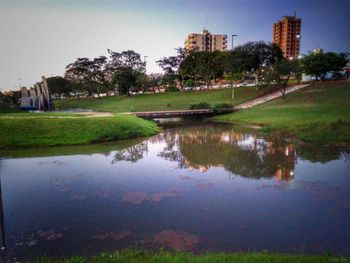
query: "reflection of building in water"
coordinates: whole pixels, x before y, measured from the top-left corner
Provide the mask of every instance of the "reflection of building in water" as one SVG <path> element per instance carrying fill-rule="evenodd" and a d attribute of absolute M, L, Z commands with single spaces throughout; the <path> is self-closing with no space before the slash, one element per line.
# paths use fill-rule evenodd
<path fill-rule="evenodd" d="M 212 165 L 200 165 L 192 163 L 187 159 L 185 158 L 184 157 L 183 162 L 186 168 L 191 169 L 196 169 L 203 173 L 207 172 L 211 166 Z M 221 166 L 223 165 L 218 165 Z"/>
<path fill-rule="evenodd" d="M 176 132 L 166 130 L 152 139 L 156 143 L 162 142 L 165 143 L 163 150 L 158 153 L 158 156 L 164 159 L 177 162 L 180 168 L 195 169 L 205 173 L 212 167 L 222 167 L 227 171 L 235 175 L 252 178 L 264 178 L 274 177 L 280 180 L 288 180 L 293 178 L 295 162 L 296 162 L 296 152 L 293 145 L 278 140 L 268 141 L 255 134 L 245 133 L 218 126 L 199 126 L 201 127 L 176 129 Z"/>
<path fill-rule="evenodd" d="M 268 142 L 268 152 L 271 154 L 275 154 L 278 152 L 283 155 L 285 156 L 285 157 L 281 159 L 281 163 L 278 164 L 276 168 L 275 177 L 278 180 L 287 180 L 294 179 L 294 168 L 296 160 L 296 151 L 294 145 L 290 144 L 289 144 L 285 146 L 274 146 L 272 142 Z"/>

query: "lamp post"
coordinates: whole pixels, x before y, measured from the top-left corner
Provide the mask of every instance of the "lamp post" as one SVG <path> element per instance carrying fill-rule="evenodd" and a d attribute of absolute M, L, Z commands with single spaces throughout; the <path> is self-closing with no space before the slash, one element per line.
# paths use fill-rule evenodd
<path fill-rule="evenodd" d="M 301 39 L 302 36 L 299 34 L 297 34 L 296 37 L 296 42 L 299 41 L 299 45 L 298 56 L 299 58 L 300 53 Z"/>
<path fill-rule="evenodd" d="M 148 58 L 148 56 L 144 56 L 144 61 L 145 71 L 145 75 L 146 73 L 146 58 Z"/>
<path fill-rule="evenodd" d="M 239 36 L 237 34 L 233 34 L 232 37 L 231 50 L 233 50 L 233 43 L 234 37 L 235 37 Z"/>

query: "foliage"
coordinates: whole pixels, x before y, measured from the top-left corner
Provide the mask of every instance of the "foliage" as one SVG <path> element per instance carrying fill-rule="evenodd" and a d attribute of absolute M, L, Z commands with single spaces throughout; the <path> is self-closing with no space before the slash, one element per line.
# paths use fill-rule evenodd
<path fill-rule="evenodd" d="M 132 89 L 136 88 L 137 78 L 136 71 L 129 67 L 121 67 L 123 68 L 119 68 L 113 77 L 112 84 L 117 86 L 120 95 L 129 95 L 132 90 Z"/>
<path fill-rule="evenodd" d="M 328 72 L 337 72 L 341 70 L 345 67 L 348 62 L 348 55 L 344 53 L 339 53 L 339 54 L 332 52 L 315 52 L 311 53 L 305 56 L 301 59 L 302 69 L 304 73 L 308 75 L 313 76 L 318 80 L 324 80 Z"/>
<path fill-rule="evenodd" d="M 201 102 L 197 104 L 192 104 L 190 107 L 191 110 L 200 109 L 211 109 L 212 107 L 209 103 L 203 102 Z"/>
<path fill-rule="evenodd" d="M 216 51 L 211 52 L 207 51 L 201 51 L 197 52 L 194 52 L 188 55 L 185 59 L 181 65 L 181 71 L 184 78 L 197 82 L 198 80 L 204 82 L 208 90 L 211 85 L 213 80 L 223 77 L 224 69 L 224 58 L 225 54 L 224 52 Z"/>
<path fill-rule="evenodd" d="M 164 83 L 170 86 L 175 86 L 177 81 L 179 82 L 181 91 L 183 88 L 183 84 L 184 80 L 183 75 L 181 69 L 181 65 L 185 57 L 185 52 L 183 48 L 176 48 L 177 54 L 176 56 L 164 57 L 156 62 L 163 70 L 165 73 L 164 77 L 167 79 L 162 83 Z"/>
<path fill-rule="evenodd" d="M 57 116 L 36 116 L 29 114 L 29 116 L 0 116 L 0 148 L 29 147 L 80 144 L 85 144 L 104 141 L 118 140 L 152 135 L 158 132 L 159 130 L 155 123 L 138 118 L 133 116 L 121 115 L 110 117 L 73 117 L 67 116 L 63 117 Z"/>
<path fill-rule="evenodd" d="M 220 104 L 215 104 L 214 107 L 212 107 L 215 113 L 219 113 L 226 112 L 226 114 L 228 110 L 232 110 L 233 112 L 233 105 L 228 103 L 222 103 Z"/>
<path fill-rule="evenodd" d="M 19 112 L 20 111 L 17 107 L 13 108 L 9 106 L 11 105 L 6 104 L 1 102 L 1 98 L 0 100 L 0 114 L 7 113 Z"/>
<path fill-rule="evenodd" d="M 145 81 L 141 81 L 141 74 L 145 72 L 145 63 L 141 61 L 141 55 L 131 50 L 125 51 L 118 53 L 108 49 L 109 57 L 101 56 L 91 60 L 88 58 L 80 58 L 66 66 L 65 78 L 70 82 L 70 87 L 75 95 L 88 93 L 89 97 L 96 93 L 99 97 L 102 92 L 106 92 L 114 90 L 115 86 L 112 84 L 117 84 L 117 82 L 113 81 L 116 75 L 120 74 L 123 79 L 122 83 L 122 87 L 118 87 L 120 94 L 128 94 L 131 88 L 139 87 L 141 82 L 143 86 Z M 132 77 L 126 75 L 130 73 L 131 71 L 133 76 L 138 74 L 135 81 Z M 125 83 L 125 81 L 129 81 L 130 79 L 131 83 Z"/>
<path fill-rule="evenodd" d="M 272 85 L 276 85 L 281 93 L 283 98 L 284 100 L 285 98 L 285 94 L 288 83 L 291 77 L 294 76 L 297 78 L 301 76 L 300 71 L 301 73 L 300 67 L 300 63 L 298 59 L 291 60 L 287 59 L 281 59 L 277 61 L 274 64 L 269 67 L 265 68 L 263 75 L 262 73 L 264 82 L 261 86 Z"/>
<path fill-rule="evenodd" d="M 229 52 L 227 61 L 226 72 L 234 72 L 250 74 L 254 74 L 256 77 L 256 84 L 258 81 L 261 76 L 261 72 L 264 67 L 270 66 L 278 60 L 282 59 L 282 53 L 279 47 L 273 44 L 268 44 L 264 42 L 260 41 L 261 42 L 249 42 L 243 45 L 236 47 L 233 51 Z"/>
<path fill-rule="evenodd" d="M 286 133 L 308 142 L 327 143 L 350 143 L 350 100 L 348 99 L 350 95 L 350 83 L 342 82 L 344 83 L 320 84 L 314 84 L 298 92 L 290 94 L 285 100 L 277 99 L 249 109 L 239 111 L 232 114 L 224 115 L 215 117 L 215 119 L 229 121 L 263 125 L 265 129 L 271 132 Z"/>
<path fill-rule="evenodd" d="M 20 104 L 21 92 L 21 91 L 16 90 L 18 91 L 11 91 L 2 93 L 0 90 L 0 104 L 5 105 L 7 105 L 2 107 L 4 108 L 10 108 L 8 107 L 14 108 Z"/>
<path fill-rule="evenodd" d="M 46 78 L 49 89 L 50 95 L 55 95 L 60 99 L 63 94 L 68 97 L 71 90 L 71 88 L 69 85 L 69 81 L 66 79 L 60 76 L 56 76 L 52 77 Z"/>

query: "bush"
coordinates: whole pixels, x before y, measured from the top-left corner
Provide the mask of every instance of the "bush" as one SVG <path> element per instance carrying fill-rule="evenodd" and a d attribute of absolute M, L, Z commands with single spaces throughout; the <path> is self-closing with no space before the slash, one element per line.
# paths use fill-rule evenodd
<path fill-rule="evenodd" d="M 214 113 L 219 113 L 226 112 L 224 113 L 230 112 L 231 109 L 233 112 L 233 106 L 232 104 L 224 103 L 220 103 L 222 104 L 217 104 L 213 107 Z"/>
<path fill-rule="evenodd" d="M 178 92 L 180 90 L 175 86 L 170 86 L 166 88 L 166 91 L 174 92 L 174 91 Z"/>
<path fill-rule="evenodd" d="M 212 109 L 212 107 L 209 103 L 203 102 L 196 104 L 192 104 L 190 107 L 191 110 L 200 109 Z"/>

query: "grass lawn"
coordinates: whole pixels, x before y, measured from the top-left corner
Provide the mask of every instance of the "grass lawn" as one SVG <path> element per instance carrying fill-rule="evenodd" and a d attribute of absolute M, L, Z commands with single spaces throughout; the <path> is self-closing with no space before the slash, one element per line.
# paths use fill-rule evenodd
<path fill-rule="evenodd" d="M 238 87 L 235 91 L 235 100 L 231 100 L 231 89 L 227 89 L 186 92 L 169 92 L 154 94 L 137 95 L 129 97 L 127 96 L 120 96 L 104 97 L 100 99 L 96 98 L 88 98 L 80 99 L 70 98 L 55 102 L 56 108 L 81 108 L 90 109 L 98 111 L 121 112 L 147 111 L 190 109 L 190 105 L 205 102 L 212 104 L 228 103 L 234 105 L 239 104 L 254 98 L 270 92 L 274 87 L 267 89 L 261 89 L 259 90 L 254 87 Z"/>
<path fill-rule="evenodd" d="M 214 253 L 199 255 L 195 255 L 183 253 L 177 253 L 163 252 L 153 253 L 141 251 L 125 250 L 124 251 L 111 253 L 105 253 L 91 258 L 75 257 L 63 260 L 41 259 L 34 262 L 47 263 L 57 263 L 61 262 L 70 263 L 110 263 L 114 262 L 133 263 L 145 262 L 150 263 L 166 263 L 170 262 L 177 263 L 207 263 L 211 263 L 215 262 L 220 263 L 228 262 L 237 263 L 283 263 L 287 262 L 294 263 L 310 263 L 348 262 L 350 258 L 344 258 L 328 256 L 293 255 L 283 254 L 253 253 L 235 253 L 231 254 L 221 253 Z"/>
<path fill-rule="evenodd" d="M 292 94 L 288 94 L 285 101 L 281 98 L 257 106 L 252 108 L 229 114 L 214 117 L 214 119 L 219 120 L 261 125 L 264 126 L 261 131 L 272 132 L 286 133 L 308 142 L 325 143 L 341 143 L 350 144 L 350 82 L 333 83 L 313 84 Z"/>
<path fill-rule="evenodd" d="M 76 117 L 66 116 L 44 116 L 36 117 L 31 114 L 24 116 L 18 115 L 13 116 L 7 115 L 0 115 L 0 148 L 15 148 L 24 147 L 45 146 L 85 144 L 104 141 L 109 141 L 148 136 L 155 134 L 160 130 L 155 123 L 132 116 L 120 115 L 109 117 L 91 117 L 93 118 L 74 116 Z"/>

